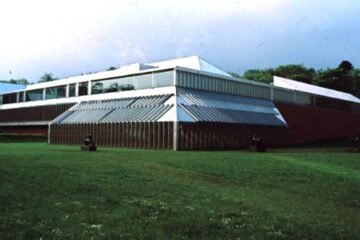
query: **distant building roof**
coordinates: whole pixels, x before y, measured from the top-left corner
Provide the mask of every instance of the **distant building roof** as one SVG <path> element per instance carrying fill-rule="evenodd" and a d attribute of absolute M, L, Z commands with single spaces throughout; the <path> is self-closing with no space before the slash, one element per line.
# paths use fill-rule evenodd
<path fill-rule="evenodd" d="M 326 88 L 313 85 L 300 82 L 280 77 L 274 76 L 274 80 L 273 82 L 274 86 L 300 91 L 309 93 L 322 96 L 348 101 L 359 103 L 360 103 L 360 99 L 356 97 L 351 94 L 339 91 Z"/>
<path fill-rule="evenodd" d="M 0 94 L 5 92 L 9 92 L 18 90 L 25 89 L 26 86 L 24 85 L 15 84 L 7 83 L 0 82 Z"/>

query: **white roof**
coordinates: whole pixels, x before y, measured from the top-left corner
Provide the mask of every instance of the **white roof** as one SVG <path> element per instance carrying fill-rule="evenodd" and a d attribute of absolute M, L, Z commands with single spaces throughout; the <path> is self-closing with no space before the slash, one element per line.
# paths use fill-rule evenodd
<path fill-rule="evenodd" d="M 313 94 L 332 98 L 359 103 L 360 103 L 360 99 L 356 97 L 351 94 L 339 91 L 326 88 L 313 85 L 300 82 L 280 77 L 274 76 L 273 80 L 273 85 L 276 86 L 280 87 L 294 90 Z"/>
<path fill-rule="evenodd" d="M 188 68 L 200 71 L 223 75 L 229 77 L 231 77 L 231 75 L 217 67 L 212 64 L 211 64 L 198 56 L 191 56 L 189 57 L 180 58 L 159 62 L 152 63 L 146 64 L 161 68 L 180 67 Z"/>

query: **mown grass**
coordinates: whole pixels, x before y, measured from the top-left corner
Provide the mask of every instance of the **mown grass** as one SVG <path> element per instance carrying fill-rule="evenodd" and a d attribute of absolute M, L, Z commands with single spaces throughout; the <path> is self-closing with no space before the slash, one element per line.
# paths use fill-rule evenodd
<path fill-rule="evenodd" d="M 339 149 L 316 149 L 278 150 L 267 153 L 250 153 L 243 151 L 221 152 L 179 152 L 101 148 L 95 153 L 80 152 L 78 146 L 55 146 L 42 143 L 9 143 L 0 145 L 0 239 L 219 239 L 360 239 L 360 155 Z"/>

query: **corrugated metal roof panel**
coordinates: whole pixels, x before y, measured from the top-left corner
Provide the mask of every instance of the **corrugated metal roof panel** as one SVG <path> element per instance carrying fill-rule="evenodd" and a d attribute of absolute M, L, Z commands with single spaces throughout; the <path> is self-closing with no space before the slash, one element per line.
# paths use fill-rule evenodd
<path fill-rule="evenodd" d="M 160 105 L 158 106 L 150 106 L 136 107 L 122 108 L 116 109 L 108 115 L 101 120 L 100 122 L 123 122 L 146 121 L 156 121 L 162 117 L 162 116 L 174 106 L 170 105 Z"/>
<path fill-rule="evenodd" d="M 160 96 L 138 97 L 132 98 L 116 99 L 104 100 L 92 101 L 82 102 L 75 108 L 72 110 L 78 111 L 98 109 L 111 109 L 118 108 L 133 107 L 150 106 L 163 104 L 166 100 L 170 98 L 171 95 L 160 95 Z"/>
<path fill-rule="evenodd" d="M 115 99 L 99 101 L 95 101 L 81 102 L 74 110 L 78 111 L 79 110 L 83 110 L 100 109 L 119 108 L 125 107 L 131 104 L 135 99 L 136 98 L 127 98 L 125 99 Z"/>
<path fill-rule="evenodd" d="M 155 96 L 143 97 L 138 99 L 131 104 L 131 107 L 146 106 L 160 105 L 161 104 L 165 102 L 171 95 L 162 95 L 160 96 Z"/>
<path fill-rule="evenodd" d="M 197 121 L 202 122 L 220 122 L 231 123 L 246 124 L 265 125 L 282 126 L 286 126 L 286 123 L 282 121 L 278 118 L 276 114 L 264 113 L 257 112 L 243 111 L 228 109 L 223 109 L 207 107 L 198 106 L 190 105 L 181 105 L 182 108 L 196 118 Z"/>
<path fill-rule="evenodd" d="M 251 98 L 233 95 L 222 94 L 211 92 L 186 89 L 180 88 L 178 92 L 180 97 L 182 97 L 187 104 L 192 105 L 225 109 L 229 109 L 245 111 L 261 112 L 272 113 L 277 113 L 276 107 L 272 101 L 254 98 Z"/>
<path fill-rule="evenodd" d="M 68 117 L 61 121 L 61 123 L 82 123 L 93 122 L 97 122 L 100 120 L 110 112 L 114 110 L 108 109 L 93 109 L 95 110 L 83 111 L 75 111 L 70 115 Z"/>

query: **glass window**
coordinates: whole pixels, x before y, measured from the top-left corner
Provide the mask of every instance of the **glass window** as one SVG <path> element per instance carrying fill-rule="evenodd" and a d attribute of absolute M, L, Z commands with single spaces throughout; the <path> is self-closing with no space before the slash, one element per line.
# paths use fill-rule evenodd
<path fill-rule="evenodd" d="M 117 80 L 106 80 L 108 81 L 104 81 L 104 92 L 106 93 L 113 92 L 117 92 L 118 90 L 118 84 Z"/>
<path fill-rule="evenodd" d="M 64 98 L 66 97 L 66 86 L 58 86 L 60 87 L 56 87 L 48 88 L 46 90 L 46 94 L 45 98 L 47 99 L 51 99 Z"/>
<path fill-rule="evenodd" d="M 76 96 L 76 84 L 70 84 L 69 87 L 69 97 L 73 97 Z"/>
<path fill-rule="evenodd" d="M 81 96 L 88 95 L 88 82 L 81 82 L 83 83 L 79 83 L 78 90 L 78 95 Z"/>
<path fill-rule="evenodd" d="M 168 71 L 164 72 L 154 73 L 154 81 L 155 87 L 171 86 L 173 85 L 174 77 L 174 72 L 172 71 Z"/>
<path fill-rule="evenodd" d="M 122 91 L 133 90 L 135 88 L 134 85 L 134 77 L 126 77 L 118 79 L 118 91 Z"/>
<path fill-rule="evenodd" d="M 3 102 L 2 100 L 3 104 L 5 104 L 16 103 L 17 101 L 17 93 L 13 93 L 9 94 L 4 94 L 3 97 Z"/>
<path fill-rule="evenodd" d="M 27 91 L 26 94 L 26 99 L 27 103 L 29 101 L 34 101 L 43 100 L 43 89 L 37 89 L 35 90 Z"/>
<path fill-rule="evenodd" d="M 97 82 L 92 82 L 91 85 L 91 94 L 96 94 L 103 93 L 103 85 L 104 85 L 102 81 L 95 81 Z"/>
<path fill-rule="evenodd" d="M 106 93 L 113 92 L 117 92 L 118 90 L 118 80 L 116 79 L 111 79 L 113 80 L 108 80 L 98 81 L 92 82 L 92 94 Z"/>
<path fill-rule="evenodd" d="M 141 89 L 152 88 L 152 74 L 147 74 L 143 75 L 140 75 L 135 77 L 136 87 L 136 89 Z"/>
<path fill-rule="evenodd" d="M 24 92 L 19 92 L 19 102 L 24 102 Z"/>

